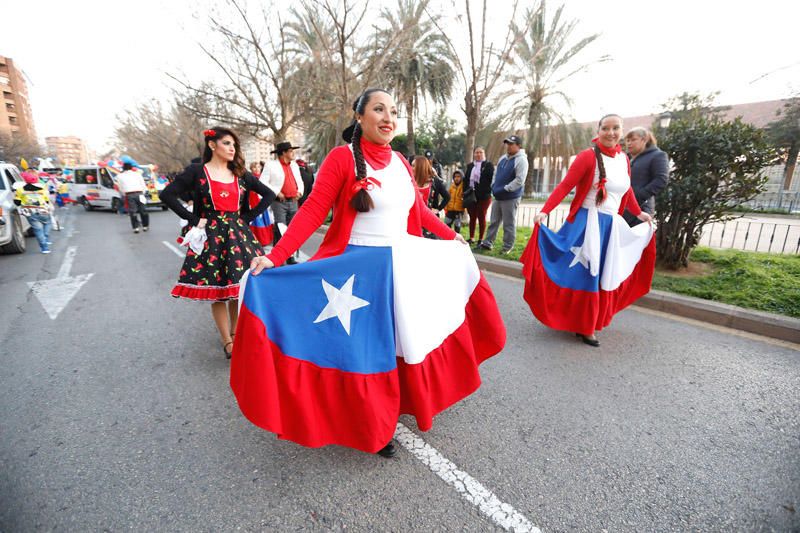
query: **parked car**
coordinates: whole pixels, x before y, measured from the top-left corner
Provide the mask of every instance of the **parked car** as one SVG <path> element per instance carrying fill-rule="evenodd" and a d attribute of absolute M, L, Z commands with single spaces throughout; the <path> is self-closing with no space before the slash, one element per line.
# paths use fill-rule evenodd
<path fill-rule="evenodd" d="M 115 212 L 123 205 L 121 195 L 115 187 L 114 177 L 116 171 L 107 167 L 96 165 L 81 165 L 72 168 L 72 181 L 70 185 L 70 197 L 82 205 L 88 212 L 97 208 L 110 209 Z"/>
<path fill-rule="evenodd" d="M 4 254 L 13 253 L 23 253 L 26 249 L 26 241 L 25 237 L 30 227 L 25 216 L 22 216 L 17 207 L 13 202 L 14 196 L 13 183 L 24 181 L 15 165 L 0 162 L 0 253 Z"/>

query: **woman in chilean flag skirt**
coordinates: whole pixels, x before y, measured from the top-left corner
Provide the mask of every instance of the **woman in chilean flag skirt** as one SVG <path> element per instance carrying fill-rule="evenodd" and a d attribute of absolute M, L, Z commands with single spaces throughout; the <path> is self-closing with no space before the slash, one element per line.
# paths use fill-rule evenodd
<path fill-rule="evenodd" d="M 442 223 L 426 207 L 414 183 L 408 162 L 389 147 L 398 122 L 395 100 L 384 90 L 368 89 L 353 103 L 356 119 L 342 135 L 349 144 L 332 149 L 321 166 L 313 190 L 274 249 L 266 256 L 253 259 L 250 275 L 242 281 L 240 314 L 231 369 L 231 385 L 243 414 L 255 425 L 310 448 L 336 444 L 391 458 L 396 451 L 391 441 L 400 414 L 415 415 L 419 429 L 428 431 L 435 415 L 475 391 L 480 386 L 479 364 L 500 351 L 505 343 L 505 330 L 495 299 L 463 238 Z M 334 216 L 318 252 L 309 262 L 276 269 L 321 225 L 332 207 Z M 431 265 L 448 265 L 446 274 L 432 274 Z M 423 226 L 443 240 L 422 239 Z"/>
<path fill-rule="evenodd" d="M 622 136 L 622 119 L 616 115 L 606 115 L 598 122 L 598 137 L 593 140 L 594 146 L 580 153 L 570 167 L 563 181 L 558 185 L 534 220 L 536 226 L 521 258 L 525 280 L 524 298 L 537 318 L 546 325 L 555 329 L 573 332 L 587 344 L 597 347 L 600 343 L 595 334 L 610 323 L 614 315 L 650 290 L 655 262 L 655 239 L 650 215 L 641 211 L 630 184 L 630 163 L 618 144 Z M 557 233 L 540 224 L 574 187 L 575 193 L 567 220 Z M 649 223 L 630 228 L 621 215 L 626 208 L 641 220 Z"/>

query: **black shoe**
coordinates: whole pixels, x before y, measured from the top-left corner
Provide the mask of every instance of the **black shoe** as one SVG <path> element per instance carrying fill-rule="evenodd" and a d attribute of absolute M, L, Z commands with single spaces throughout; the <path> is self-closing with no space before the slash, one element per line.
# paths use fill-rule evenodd
<path fill-rule="evenodd" d="M 297 264 L 297 260 L 293 257 L 295 256 L 291 256 L 286 260 L 286 264 L 290 265 L 294 265 Z"/>
<path fill-rule="evenodd" d="M 387 445 L 375 453 L 385 458 L 390 458 L 396 455 L 397 449 L 391 441 Z"/>
<path fill-rule="evenodd" d="M 576 332 L 576 336 L 580 338 L 585 344 L 595 347 L 599 347 L 600 345 L 599 340 L 596 338 L 593 339 L 584 335 L 577 333 Z"/>
<path fill-rule="evenodd" d="M 477 248 L 489 251 L 492 249 L 492 246 L 488 244 L 481 242 L 478 246 Z"/>

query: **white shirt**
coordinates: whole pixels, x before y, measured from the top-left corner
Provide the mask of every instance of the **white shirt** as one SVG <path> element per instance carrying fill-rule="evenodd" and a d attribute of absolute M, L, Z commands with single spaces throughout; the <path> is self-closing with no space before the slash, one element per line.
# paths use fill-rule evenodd
<path fill-rule="evenodd" d="M 281 162 L 279 159 L 268 162 L 267 166 L 261 176 L 260 181 L 266 185 L 277 195 L 281 192 L 284 184 L 285 176 Z M 304 186 L 299 167 L 295 161 L 291 161 L 290 168 L 295 180 L 298 192 L 298 198 L 302 197 L 304 192 Z"/>
<path fill-rule="evenodd" d="M 409 212 L 415 202 L 415 191 L 407 168 L 394 151 L 390 163 L 384 169 L 375 170 L 365 161 L 368 177 L 373 177 L 382 183 L 379 187 L 375 185 L 372 190 L 368 191 L 374 206 L 370 211 L 357 213 L 352 228 L 349 243 L 358 245 L 375 246 L 383 246 L 390 245 L 399 237 L 408 235 L 407 229 Z"/>
<path fill-rule="evenodd" d="M 147 188 L 141 173 L 131 170 L 126 170 L 118 175 L 116 179 L 120 192 L 124 194 L 139 192 L 140 193 L 145 192 Z"/>

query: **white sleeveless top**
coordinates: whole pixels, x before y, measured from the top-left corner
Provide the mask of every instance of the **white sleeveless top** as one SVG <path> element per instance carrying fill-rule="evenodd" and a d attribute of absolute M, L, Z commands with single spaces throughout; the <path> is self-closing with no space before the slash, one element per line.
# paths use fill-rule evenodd
<path fill-rule="evenodd" d="M 606 198 L 602 204 L 596 207 L 599 211 L 609 214 L 614 214 L 618 213 L 623 197 L 630 187 L 630 179 L 628 175 L 627 157 L 621 153 L 614 157 L 610 157 L 604 154 L 601 154 L 606 172 L 607 181 L 605 185 L 607 194 Z M 595 161 L 595 171 L 593 180 L 593 184 L 583 202 L 581 206 L 588 209 L 595 205 L 600 173 L 597 163 Z"/>
<path fill-rule="evenodd" d="M 393 152 L 389 165 L 380 170 L 375 170 L 366 162 L 367 177 L 372 177 L 379 181 L 381 185 L 373 187 L 368 193 L 372 199 L 374 206 L 370 211 L 357 213 L 352 228 L 349 244 L 369 246 L 389 246 L 399 238 L 407 235 L 407 229 L 409 212 L 415 201 L 415 192 L 408 170 L 397 154 Z"/>

